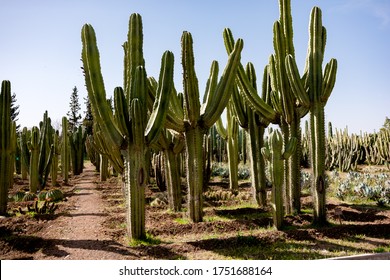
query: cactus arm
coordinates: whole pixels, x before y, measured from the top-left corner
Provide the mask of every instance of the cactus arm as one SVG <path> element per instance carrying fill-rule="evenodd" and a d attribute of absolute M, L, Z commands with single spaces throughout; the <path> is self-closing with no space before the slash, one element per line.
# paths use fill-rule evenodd
<path fill-rule="evenodd" d="M 234 114 L 237 118 L 239 125 L 245 129 L 247 129 L 249 125 L 248 122 L 248 112 L 246 112 L 246 105 L 243 100 L 240 96 L 239 91 L 237 86 L 233 86 L 232 97 L 232 102 L 233 106 L 232 107 Z"/>
<path fill-rule="evenodd" d="M 325 68 L 323 84 L 321 101 L 325 104 L 326 104 L 328 99 L 330 96 L 335 84 L 336 79 L 337 67 L 337 60 L 335 59 L 331 59 L 329 63 L 328 62 Z"/>
<path fill-rule="evenodd" d="M 199 91 L 198 86 L 198 82 L 195 71 L 195 63 L 193 49 L 193 44 L 192 35 L 188 32 L 183 32 L 182 39 L 182 56 L 183 76 L 184 98 L 184 120 L 189 123 L 192 127 L 196 126 L 199 119 L 200 114 Z"/>
<path fill-rule="evenodd" d="M 243 48 L 243 39 L 238 39 L 232 52 L 229 57 L 227 64 L 224 70 L 221 78 L 219 82 L 214 95 L 213 102 L 209 103 L 207 107 L 205 108 L 205 112 L 202 116 L 204 123 L 207 128 L 211 127 L 217 120 L 227 105 L 232 91 L 232 87 L 234 86 L 236 78 L 237 68 L 240 64 L 241 52 Z"/>
<path fill-rule="evenodd" d="M 228 133 L 223 124 L 222 119 L 223 118 L 219 118 L 216 123 L 215 123 L 218 134 L 226 141 L 228 137 Z"/>
<path fill-rule="evenodd" d="M 210 74 L 207 82 L 205 94 L 203 103 L 201 107 L 201 114 L 202 116 L 205 112 L 206 108 L 209 107 L 212 102 L 215 102 L 214 97 L 215 99 L 215 94 L 218 83 L 218 81 L 219 65 L 217 61 L 213 61 L 212 64 L 210 71 Z"/>
<path fill-rule="evenodd" d="M 257 90 L 253 86 L 247 76 L 246 76 L 244 68 L 241 63 L 238 66 L 237 72 L 238 84 L 241 89 L 240 94 L 242 94 L 244 98 L 247 103 L 254 111 L 268 119 L 270 122 L 275 123 L 278 121 L 278 114 L 274 111 L 272 107 L 264 102 L 257 93 Z M 230 29 L 226 28 L 223 33 L 224 40 L 226 49 L 229 55 L 233 51 L 234 39 L 232 33 Z"/>
<path fill-rule="evenodd" d="M 282 155 L 283 159 L 287 159 L 293 155 L 296 151 L 297 147 L 298 139 L 294 137 L 291 137 L 285 149 L 285 150 Z"/>
<path fill-rule="evenodd" d="M 124 139 L 118 128 L 116 126 L 113 119 L 113 114 L 106 101 L 106 94 L 103 79 L 101 72 L 99 53 L 96 43 L 96 37 L 92 25 L 85 24 L 82 29 L 82 41 L 83 45 L 82 52 L 82 59 L 84 67 L 85 80 L 88 93 L 91 104 L 94 109 L 94 116 L 101 125 L 101 129 L 106 132 L 104 134 L 106 135 L 111 147 L 120 147 Z"/>
<path fill-rule="evenodd" d="M 154 104 L 152 113 L 151 113 L 145 132 L 145 136 L 147 140 L 147 143 L 151 144 L 158 140 L 159 133 L 166 118 L 167 110 L 169 103 L 171 93 L 172 95 L 173 81 L 173 72 L 174 58 L 171 52 L 168 51 L 164 53 L 162 60 L 161 70 L 157 92 L 157 97 Z"/>
<path fill-rule="evenodd" d="M 145 98 L 147 95 L 143 96 L 131 89 L 134 84 L 135 74 L 137 66 L 145 66 L 143 55 L 143 46 L 142 19 L 140 15 L 136 13 L 130 15 L 128 31 L 127 40 L 127 44 L 124 44 L 125 58 L 125 72 L 127 72 L 125 76 L 126 79 L 125 84 L 125 92 L 128 102 L 134 98 L 139 98 L 142 102 L 146 102 Z"/>
<path fill-rule="evenodd" d="M 309 40 L 308 65 L 308 69 L 309 73 L 307 78 L 310 86 L 310 90 L 309 94 L 311 102 L 315 102 L 319 101 L 321 97 L 322 83 L 323 77 L 322 72 L 323 52 L 324 48 L 323 35 L 322 31 L 324 30 L 322 24 L 322 12 L 318 7 L 314 7 L 312 10 L 309 29 L 310 33 Z"/>
<path fill-rule="evenodd" d="M 124 92 L 122 87 L 116 87 L 114 90 L 114 100 L 115 114 L 114 116 L 119 129 L 122 135 L 128 135 L 129 133 L 128 128 L 130 124 L 129 123 L 129 119 L 128 108 Z"/>
<path fill-rule="evenodd" d="M 299 74 L 295 59 L 290 55 L 286 55 L 286 69 L 287 73 L 293 93 L 295 97 L 303 107 L 308 108 L 309 108 L 310 104 L 310 100 L 308 95 L 305 89 Z"/>

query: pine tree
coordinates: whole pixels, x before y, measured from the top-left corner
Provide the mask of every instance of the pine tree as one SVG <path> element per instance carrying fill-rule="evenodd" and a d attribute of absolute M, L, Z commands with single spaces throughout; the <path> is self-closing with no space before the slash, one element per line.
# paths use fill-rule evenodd
<path fill-rule="evenodd" d="M 87 135 L 92 135 L 93 133 L 93 121 L 92 108 L 88 97 L 86 98 L 84 98 L 84 103 L 86 107 L 85 116 L 83 121 L 83 125 L 85 128 Z"/>
<path fill-rule="evenodd" d="M 78 128 L 79 125 L 82 118 L 81 114 L 79 114 L 79 110 L 81 109 L 81 106 L 79 102 L 78 91 L 76 86 L 75 86 L 71 95 L 69 106 L 70 106 L 70 109 L 67 114 L 69 123 L 68 123 L 70 132 L 71 131 L 73 131 Z"/>
<path fill-rule="evenodd" d="M 11 97 L 11 120 L 16 122 L 18 121 L 19 109 L 19 105 L 16 105 L 16 101 L 17 101 L 16 97 L 16 93 L 13 93 Z M 19 132 L 20 126 L 20 124 L 19 123 L 16 127 L 16 131 Z"/>

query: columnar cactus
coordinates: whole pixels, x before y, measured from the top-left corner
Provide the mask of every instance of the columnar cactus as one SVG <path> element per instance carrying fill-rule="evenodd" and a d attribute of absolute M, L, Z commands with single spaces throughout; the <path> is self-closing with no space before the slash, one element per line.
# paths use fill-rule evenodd
<path fill-rule="evenodd" d="M 69 144 L 68 127 L 68 121 L 65 115 L 62 119 L 62 130 L 61 137 L 62 135 L 61 152 L 61 168 L 63 180 L 65 184 L 68 184 L 69 177 L 70 157 L 70 148 Z"/>
<path fill-rule="evenodd" d="M 273 130 L 270 134 L 266 145 L 261 151 L 264 156 L 269 162 L 269 172 L 271 177 L 272 185 L 272 202 L 274 227 L 276 227 L 279 231 L 283 226 L 284 211 L 283 208 L 283 195 L 284 173 L 284 163 L 291 155 L 295 153 L 297 143 L 297 139 L 293 137 L 284 149 L 284 141 L 282 135 L 279 130 Z"/>
<path fill-rule="evenodd" d="M 82 29 L 82 58 L 87 89 L 95 121 L 99 124 L 101 139 L 104 143 L 111 160 L 124 176 L 125 191 L 127 206 L 127 232 L 130 239 L 141 239 L 145 237 L 145 222 L 144 189 L 146 181 L 147 165 L 145 158 L 150 146 L 158 140 L 159 134 L 164 124 L 168 105 L 173 88 L 173 54 L 168 51 L 163 54 L 160 76 L 154 104 L 149 115 L 148 111 L 149 93 L 142 48 L 143 40 L 141 15 L 137 14 L 131 14 L 129 25 L 128 39 L 123 46 L 125 53 L 124 90 L 120 88 L 115 88 L 115 118 L 107 102 L 103 79 L 100 67 L 100 62 L 95 33 L 91 25 L 85 24 Z"/>
<path fill-rule="evenodd" d="M 53 157 L 51 167 L 51 177 L 52 185 L 54 186 L 58 184 L 57 180 L 58 176 L 58 159 L 60 154 L 59 139 L 59 133 L 58 131 L 54 131 L 53 136 Z"/>
<path fill-rule="evenodd" d="M 216 123 L 216 127 L 219 134 L 222 138 L 224 138 L 227 143 L 228 158 L 229 170 L 229 181 L 230 189 L 234 192 L 238 192 L 238 163 L 239 159 L 238 157 L 239 153 L 238 146 L 238 123 L 237 118 L 234 114 L 232 101 L 230 101 L 227 107 L 227 128 L 224 128 L 221 117 Z"/>
<path fill-rule="evenodd" d="M 28 143 L 28 147 L 30 151 L 30 159 L 29 180 L 29 184 L 30 192 L 32 193 L 36 193 L 39 187 L 39 171 L 38 167 L 39 159 L 39 131 L 38 127 L 34 126 L 31 130 L 31 139 Z"/>
<path fill-rule="evenodd" d="M 161 135 L 159 142 L 159 144 L 164 153 L 165 161 L 164 159 L 165 179 L 167 187 L 168 197 L 168 207 L 174 211 L 180 211 L 182 206 L 181 181 L 180 174 L 179 155 L 184 149 L 184 140 L 180 137 L 176 137 L 171 133 L 166 130 Z"/>
<path fill-rule="evenodd" d="M 30 131 L 25 127 L 24 127 L 20 135 L 20 140 L 19 140 L 21 151 L 21 167 L 22 179 L 25 180 L 27 179 L 27 176 L 29 172 L 30 162 L 30 154 L 29 149 L 27 144 L 31 135 L 30 136 Z"/>
<path fill-rule="evenodd" d="M 4 80 L 1 85 L 0 102 L 0 116 L 1 120 L 0 125 L 0 135 L 1 139 L 0 148 L 0 215 L 3 215 L 7 213 L 8 190 L 12 186 L 13 182 L 13 170 L 14 160 L 12 157 L 13 150 L 15 149 L 16 141 L 13 136 L 16 131 L 15 123 L 11 119 L 11 82 Z M 12 142 L 15 141 L 15 144 Z"/>
<path fill-rule="evenodd" d="M 326 65 L 324 73 L 322 67 L 326 41 L 326 30 L 322 23 L 322 12 L 318 7 L 314 7 L 311 12 L 309 32 L 309 43 L 304 78 L 304 82 L 299 74 L 295 60 L 291 55 L 286 55 L 286 67 L 290 83 L 292 86 L 293 92 L 299 103 L 304 107 L 310 109 L 310 140 L 311 162 L 313 174 L 313 185 L 314 217 L 314 223 L 321 225 L 326 224 L 326 209 L 325 205 L 326 191 L 325 168 L 325 119 L 324 108 L 335 84 L 337 68 L 337 61 L 333 59 Z"/>
<path fill-rule="evenodd" d="M 188 196 L 188 208 L 190 219 L 194 222 L 202 222 L 203 216 L 204 165 L 203 154 L 203 137 L 211 126 L 217 121 L 228 103 L 231 92 L 235 82 L 236 71 L 240 61 L 240 56 L 243 46 L 243 42 L 240 38 L 233 48 L 223 74 L 218 83 L 218 63 L 214 61 L 211 68 L 210 75 L 207 85 L 204 104 L 200 105 L 198 83 L 195 71 L 192 35 L 188 32 L 183 32 L 182 39 L 182 61 L 183 71 L 184 99 L 183 106 L 181 106 L 178 97 L 174 95 L 170 107 L 170 112 L 167 118 L 166 127 L 184 134 L 185 141 Z"/>
<path fill-rule="evenodd" d="M 298 139 L 297 146 L 297 152 L 290 157 L 285 163 L 286 195 L 286 211 L 288 214 L 300 212 L 300 176 L 301 136 L 300 121 L 308 112 L 308 108 L 303 106 L 297 102 L 297 100 L 292 91 L 292 85 L 290 85 L 286 69 L 286 56 L 289 55 L 291 60 L 295 60 L 295 50 L 293 42 L 293 31 L 291 9 L 291 5 L 290 0 L 279 0 L 280 18 L 274 24 L 273 28 L 274 40 L 273 39 L 275 53 L 271 56 L 269 61 L 271 78 L 271 85 L 273 93 L 274 107 L 280 113 L 281 117 L 279 125 L 281 128 L 285 146 L 291 137 Z"/>
<path fill-rule="evenodd" d="M 235 115 L 237 118 L 239 125 L 247 131 L 248 137 L 248 141 L 251 172 L 252 188 L 256 201 L 259 206 L 266 206 L 266 179 L 264 158 L 260 151 L 264 144 L 264 136 L 265 128 L 269 125 L 269 121 L 256 113 L 247 103 L 237 89 L 234 89 L 232 96 L 232 101 Z M 261 97 L 264 102 L 269 102 L 270 85 L 268 69 L 268 65 L 264 70 L 263 76 L 262 95 Z M 255 69 L 252 63 L 248 63 L 246 67 L 246 73 L 253 88 L 257 90 Z"/>
<path fill-rule="evenodd" d="M 53 139 L 52 133 L 53 129 L 51 125 L 51 120 L 48 116 L 48 112 L 45 111 L 42 122 L 40 122 L 40 126 L 39 149 L 39 160 L 38 164 L 39 180 L 40 185 L 39 188 L 41 190 L 45 187 L 51 168 L 51 164 L 54 152 L 54 147 L 52 143 Z"/>
<path fill-rule="evenodd" d="M 86 138 L 86 134 L 84 130 L 80 125 L 77 130 L 70 133 L 69 138 L 71 156 L 72 168 L 73 175 L 77 175 L 81 174 L 83 170 L 84 156 L 84 150 Z"/>

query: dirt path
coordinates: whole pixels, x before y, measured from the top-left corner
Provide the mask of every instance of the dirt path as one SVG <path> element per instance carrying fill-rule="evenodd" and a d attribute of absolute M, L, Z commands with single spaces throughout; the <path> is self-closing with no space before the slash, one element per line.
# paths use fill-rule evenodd
<path fill-rule="evenodd" d="M 51 225 L 43 230 L 39 235 L 50 243 L 42 251 L 42 259 L 74 259 L 81 260 L 118 259 L 122 259 L 129 254 L 124 246 L 113 241 L 107 234 L 102 225 L 105 219 L 104 204 L 100 192 L 96 189 L 97 185 L 98 175 L 94 170 L 93 164 L 88 163 L 80 177 L 74 180 L 74 194 L 69 199 L 67 203 L 69 205 L 68 212 L 51 223 Z"/>

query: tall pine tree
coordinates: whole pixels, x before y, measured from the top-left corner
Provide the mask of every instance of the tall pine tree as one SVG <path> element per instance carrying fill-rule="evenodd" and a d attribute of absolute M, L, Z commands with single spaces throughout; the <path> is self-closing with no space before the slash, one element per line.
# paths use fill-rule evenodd
<path fill-rule="evenodd" d="M 11 97 L 11 120 L 16 122 L 18 121 L 19 109 L 19 105 L 16 105 L 16 101 L 17 101 L 16 97 L 16 93 L 13 93 Z M 20 128 L 20 124 L 17 124 L 16 129 L 17 133 L 18 133 Z"/>
<path fill-rule="evenodd" d="M 82 117 L 79 113 L 80 109 L 81 111 L 81 106 L 79 102 L 78 91 L 76 86 L 75 86 L 71 95 L 69 106 L 70 106 L 70 109 L 67 114 L 68 118 L 68 123 L 70 132 L 71 131 L 75 131 L 73 130 L 77 129 L 81 122 Z"/>
<path fill-rule="evenodd" d="M 84 97 L 84 103 L 86 107 L 85 116 L 83 121 L 83 125 L 85 128 L 87 135 L 92 135 L 93 133 L 93 121 L 92 108 L 89 99 L 88 95 L 85 99 Z"/>

